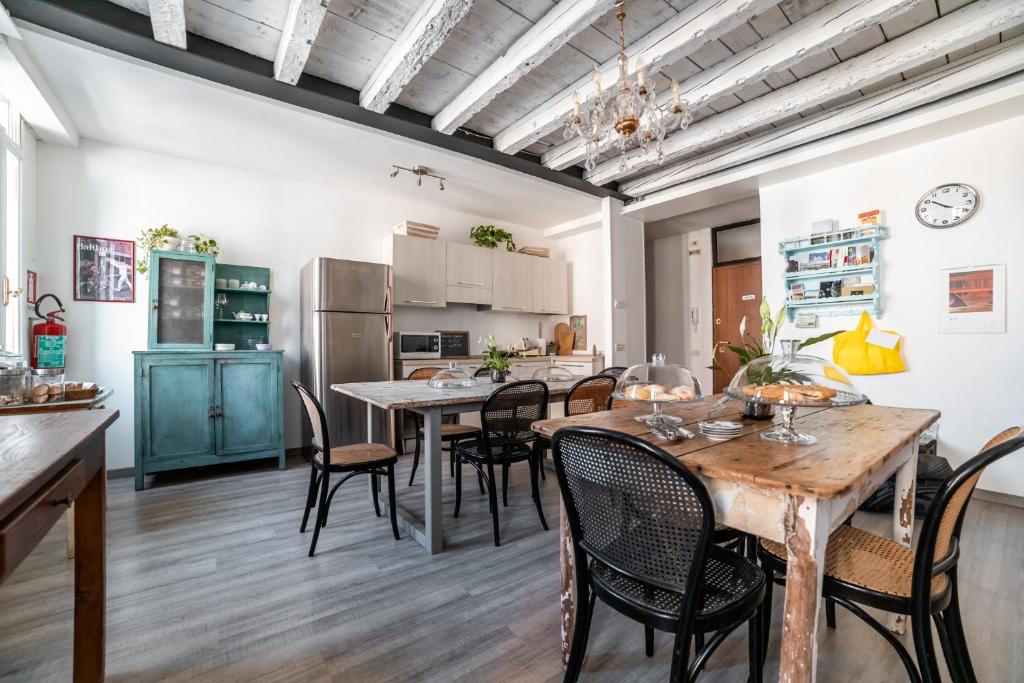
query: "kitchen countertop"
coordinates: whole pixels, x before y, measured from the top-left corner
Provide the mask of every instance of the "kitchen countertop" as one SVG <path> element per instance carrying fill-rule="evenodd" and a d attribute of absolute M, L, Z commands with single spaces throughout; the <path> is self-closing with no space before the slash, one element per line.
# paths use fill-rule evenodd
<path fill-rule="evenodd" d="M 604 359 L 603 355 L 596 355 L 589 354 L 583 355 L 562 356 L 558 355 L 513 357 L 517 361 L 524 361 L 553 359 L 564 361 L 572 361 L 589 362 L 598 359 Z M 456 356 L 431 359 L 395 359 L 396 361 L 406 363 L 434 363 L 440 361 L 453 361 L 457 362 L 470 361 L 478 361 L 482 358 L 478 355 L 476 356 Z"/>

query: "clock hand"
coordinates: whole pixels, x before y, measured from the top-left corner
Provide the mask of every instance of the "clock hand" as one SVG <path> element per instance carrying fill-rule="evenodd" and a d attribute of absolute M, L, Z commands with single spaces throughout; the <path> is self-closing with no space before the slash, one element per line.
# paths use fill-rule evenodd
<path fill-rule="evenodd" d="M 943 204 L 933 200 L 933 204 L 943 207 L 944 208 L 951 209 L 954 207 L 944 204 Z"/>

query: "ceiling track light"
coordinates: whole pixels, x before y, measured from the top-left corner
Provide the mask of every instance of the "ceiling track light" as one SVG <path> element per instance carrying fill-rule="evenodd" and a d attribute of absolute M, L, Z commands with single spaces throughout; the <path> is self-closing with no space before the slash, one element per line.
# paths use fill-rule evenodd
<path fill-rule="evenodd" d="M 401 170 L 414 174 L 417 179 L 416 183 L 417 187 L 422 186 L 422 177 L 427 176 L 439 180 L 439 190 L 444 192 L 444 181 L 447 178 L 434 174 L 429 167 L 417 164 L 410 168 L 397 165 L 393 165 L 393 171 L 388 175 L 392 178 L 396 178 Z"/>

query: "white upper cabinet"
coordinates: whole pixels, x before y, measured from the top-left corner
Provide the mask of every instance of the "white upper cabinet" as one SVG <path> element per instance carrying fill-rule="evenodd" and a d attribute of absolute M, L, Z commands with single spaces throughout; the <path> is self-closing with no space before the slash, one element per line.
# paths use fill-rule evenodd
<path fill-rule="evenodd" d="M 500 310 L 527 313 L 533 311 L 533 261 L 542 259 L 521 254 L 498 249 L 492 251 L 493 259 L 493 277 L 492 310 Z"/>
<path fill-rule="evenodd" d="M 532 311 L 536 313 L 565 315 L 569 313 L 568 288 L 568 264 L 564 261 L 549 258 L 531 257 L 532 262 Z"/>
<path fill-rule="evenodd" d="M 391 242 L 395 304 L 406 306 L 437 307 L 442 308 L 446 306 L 447 279 L 446 274 L 446 242 L 442 240 L 435 240 L 399 235 L 394 235 Z"/>
<path fill-rule="evenodd" d="M 487 305 L 492 304 L 493 264 L 493 250 L 472 245 L 448 242 L 447 247 L 447 302 L 452 303 L 465 303 Z"/>

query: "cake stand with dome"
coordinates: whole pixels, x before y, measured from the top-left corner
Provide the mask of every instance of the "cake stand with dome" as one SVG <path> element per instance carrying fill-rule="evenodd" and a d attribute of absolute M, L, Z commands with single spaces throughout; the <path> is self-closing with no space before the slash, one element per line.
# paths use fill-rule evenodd
<path fill-rule="evenodd" d="M 796 341 L 783 340 L 783 354 L 761 357 L 742 367 L 733 378 L 725 393 L 730 397 L 753 404 L 778 406 L 783 421 L 776 429 L 761 433 L 762 439 L 785 444 L 809 445 L 817 442 L 816 436 L 798 432 L 793 425 L 797 407 L 837 407 L 863 404 L 867 399 L 852 383 L 843 369 L 827 360 L 814 356 L 795 353 Z"/>
<path fill-rule="evenodd" d="M 532 379 L 542 381 L 546 383 L 553 382 L 570 382 L 575 380 L 574 375 L 566 368 L 557 364 L 556 359 L 551 358 L 549 365 L 544 366 L 537 370 L 532 374 Z"/>
<path fill-rule="evenodd" d="M 662 404 L 692 403 L 704 400 L 699 380 L 694 374 L 684 367 L 676 364 L 668 363 L 664 354 L 653 354 L 651 362 L 632 366 L 622 373 L 617 383 L 613 399 L 652 405 L 652 413 L 634 418 L 650 425 L 673 425 L 683 422 L 681 418 L 662 413 Z"/>
<path fill-rule="evenodd" d="M 427 382 L 427 386 L 431 388 L 448 390 L 453 389 L 464 389 L 478 386 L 478 381 L 467 371 L 459 367 L 458 362 L 449 362 L 448 368 L 441 369 Z"/>

